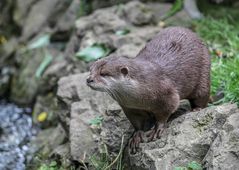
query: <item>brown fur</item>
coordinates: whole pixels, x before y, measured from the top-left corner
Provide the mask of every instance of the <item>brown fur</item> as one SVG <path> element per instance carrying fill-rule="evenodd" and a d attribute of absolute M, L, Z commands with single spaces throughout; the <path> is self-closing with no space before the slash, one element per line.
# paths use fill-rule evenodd
<path fill-rule="evenodd" d="M 125 57 L 121 57 L 111 56 L 95 62 L 91 68 L 91 72 L 87 81 L 89 86 L 93 89 L 107 92 L 120 104 L 128 118 L 136 130 L 146 130 L 145 128 L 150 116 L 153 115 L 158 122 L 163 124 L 167 121 L 169 117 L 178 107 L 180 99 L 189 99 L 190 102 L 193 108 L 202 108 L 206 107 L 209 99 L 210 85 L 210 59 L 208 50 L 201 40 L 197 36 L 196 34 L 186 28 L 176 27 L 171 27 L 164 29 L 149 42 L 145 46 L 133 60 Z"/>

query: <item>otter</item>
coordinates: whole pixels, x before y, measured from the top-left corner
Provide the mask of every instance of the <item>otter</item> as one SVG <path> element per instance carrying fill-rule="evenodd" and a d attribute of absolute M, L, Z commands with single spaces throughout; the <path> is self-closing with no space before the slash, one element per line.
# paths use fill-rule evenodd
<path fill-rule="evenodd" d="M 209 100 L 210 92 L 210 58 L 208 50 L 206 46 L 194 32 L 186 28 L 180 27 L 169 27 L 160 31 L 152 40 L 148 42 L 143 49 L 139 52 L 135 58 L 129 58 L 125 56 L 116 56 L 112 55 L 97 61 L 90 67 L 90 74 L 86 81 L 88 86 L 94 90 L 106 92 L 119 103 L 127 117 L 135 129 L 135 130 L 129 142 L 129 146 L 134 153 L 139 146 L 139 143 L 143 142 L 143 136 L 146 132 L 147 139 L 150 141 L 160 137 L 170 115 L 176 111 L 179 105 L 180 99 L 188 99 L 193 110 L 195 110 L 206 107 Z M 155 120 L 154 126 L 149 129 L 149 123 L 152 119 L 152 115 Z"/>

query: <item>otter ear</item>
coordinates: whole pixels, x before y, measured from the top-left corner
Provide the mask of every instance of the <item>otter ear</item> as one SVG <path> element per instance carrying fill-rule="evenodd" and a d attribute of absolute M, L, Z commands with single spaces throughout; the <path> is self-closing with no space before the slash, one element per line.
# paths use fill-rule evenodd
<path fill-rule="evenodd" d="M 128 68 L 124 66 L 120 68 L 120 72 L 125 76 L 128 75 Z"/>

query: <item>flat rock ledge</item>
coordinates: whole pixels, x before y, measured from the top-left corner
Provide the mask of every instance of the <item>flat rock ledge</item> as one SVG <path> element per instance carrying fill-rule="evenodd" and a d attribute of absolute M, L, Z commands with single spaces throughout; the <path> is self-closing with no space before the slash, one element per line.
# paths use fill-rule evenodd
<path fill-rule="evenodd" d="M 239 166 L 239 110 L 235 104 L 226 104 L 219 106 L 212 106 L 197 112 L 187 112 L 169 121 L 168 126 L 160 139 L 152 142 L 140 144 L 140 151 L 133 155 L 129 154 L 127 147 L 125 148 L 124 157 L 125 169 L 149 170 L 170 170 L 179 167 L 185 166 L 190 162 L 195 161 L 201 164 L 203 168 L 210 170 L 220 169 L 225 170 L 236 170 Z M 61 78 L 58 83 L 58 90 L 57 95 L 59 100 L 59 104 L 62 109 L 58 116 L 62 119 L 62 123 L 69 135 L 70 143 L 70 155 L 73 160 L 79 161 L 83 160 L 87 162 L 92 155 L 96 155 L 102 151 L 102 146 L 106 146 L 110 155 L 115 156 L 119 153 L 122 137 L 124 134 L 124 145 L 126 146 L 127 142 L 133 131 L 132 127 L 117 103 L 110 98 L 107 94 L 94 91 L 87 87 L 85 81 L 88 74 L 87 72 Z"/>

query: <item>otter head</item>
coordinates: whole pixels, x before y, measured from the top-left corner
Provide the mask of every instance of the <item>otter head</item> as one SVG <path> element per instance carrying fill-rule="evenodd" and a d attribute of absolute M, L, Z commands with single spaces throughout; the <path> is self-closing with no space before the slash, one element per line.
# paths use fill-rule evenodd
<path fill-rule="evenodd" d="M 115 90 L 120 90 L 124 84 L 128 84 L 130 79 L 129 74 L 129 70 L 130 72 L 128 65 L 130 60 L 124 57 L 108 57 L 103 59 L 102 59 L 95 62 L 90 68 L 90 74 L 86 81 L 88 86 L 94 90 L 106 92 L 112 92 Z"/>
<path fill-rule="evenodd" d="M 137 82 L 138 81 L 134 80 L 134 76 L 137 71 L 136 67 L 135 69 L 135 64 L 132 64 L 131 59 L 124 57 L 108 57 L 97 61 L 91 66 L 90 70 L 90 74 L 86 81 L 88 86 L 92 88 L 94 90 L 106 92 L 110 94 L 113 98 L 117 100 L 121 100 L 122 96 L 128 96 L 132 93 L 134 93 L 134 92 L 137 87 Z"/>

